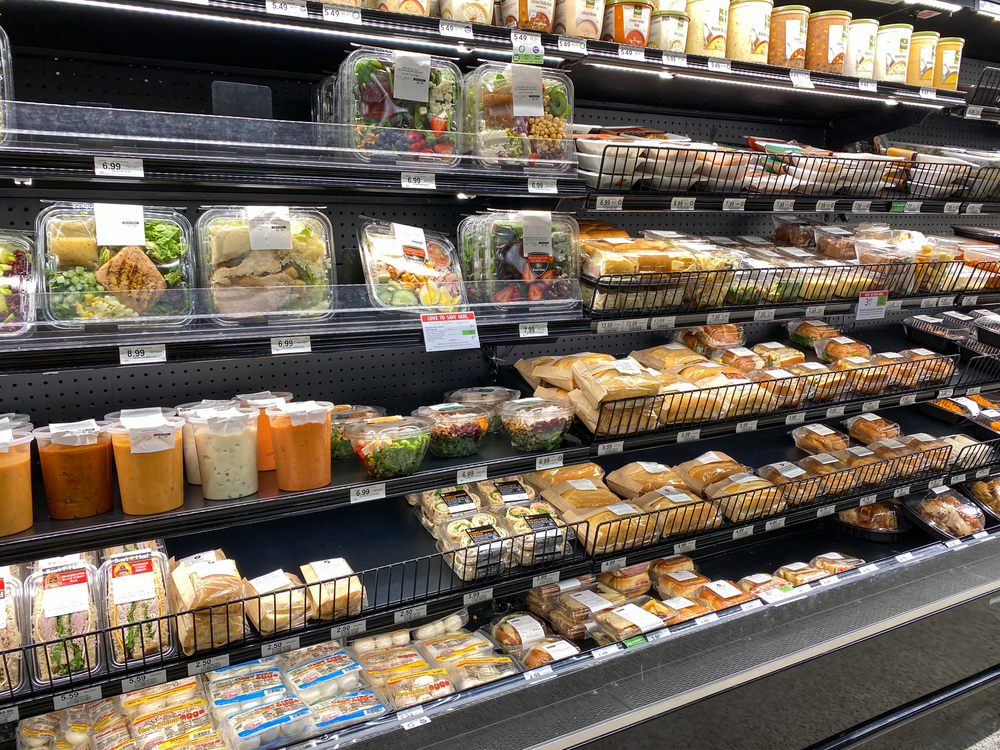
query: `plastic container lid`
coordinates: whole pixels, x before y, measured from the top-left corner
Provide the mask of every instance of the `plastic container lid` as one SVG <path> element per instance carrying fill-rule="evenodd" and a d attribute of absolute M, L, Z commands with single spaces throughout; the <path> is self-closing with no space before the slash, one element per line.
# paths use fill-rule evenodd
<path fill-rule="evenodd" d="M 773 0 L 731 0 L 730 4 L 730 8 L 735 6 L 740 5 L 751 3 L 765 3 L 769 5 L 769 6 L 773 6 Z"/>
<path fill-rule="evenodd" d="M 30 432 L 17 430 L 13 432 L 10 440 L 4 440 L 0 441 L 0 446 L 8 447 L 22 445 L 29 443 L 34 439 L 34 435 Z"/>
<path fill-rule="evenodd" d="M 238 394 L 235 398 L 239 403 L 241 407 L 258 406 L 265 408 L 272 405 L 275 399 L 280 399 L 286 402 L 292 402 L 293 394 L 289 392 L 263 392 L 252 394 Z"/>
<path fill-rule="evenodd" d="M 431 406 L 423 406 L 413 411 L 412 416 L 429 420 L 439 424 L 460 424 L 488 420 L 490 415 L 490 409 L 483 407 L 452 402 Z"/>
<path fill-rule="evenodd" d="M 124 426 L 119 420 L 108 425 L 106 429 L 110 434 L 125 435 L 129 434 L 130 429 Z M 185 422 L 185 419 L 171 415 L 164 415 L 165 422 L 177 430 L 181 429 Z"/>
<path fill-rule="evenodd" d="M 870 19 L 866 18 L 864 19 L 855 19 L 851 21 L 850 25 L 861 24 L 874 24 L 878 26 L 880 22 L 875 19 Z"/>
<path fill-rule="evenodd" d="M 651 15 L 654 17 L 669 17 L 682 18 L 685 20 L 690 20 L 688 14 L 682 11 L 674 10 L 654 10 Z"/>
<path fill-rule="evenodd" d="M 192 414 L 183 417 L 191 424 L 208 424 L 209 419 L 218 419 L 218 414 Z M 235 408 L 234 410 L 240 414 L 248 417 L 248 425 L 255 425 L 259 414 L 259 410 L 254 408 Z"/>
<path fill-rule="evenodd" d="M 381 407 L 376 407 L 356 405 L 335 405 L 330 414 L 331 420 L 339 422 L 358 419 L 367 419 L 379 417 L 385 415 L 385 409 Z"/>
<path fill-rule="evenodd" d="M 7 419 L 13 425 L 29 423 L 31 420 L 30 415 L 19 413 L 0 413 L 0 420 Z"/>
<path fill-rule="evenodd" d="M 174 417 L 178 414 L 176 408 L 162 407 L 140 407 L 143 408 L 157 408 L 160 410 L 162 417 Z M 121 410 L 105 414 L 103 419 L 109 423 L 116 423 L 120 421 L 120 417 L 123 411 Z"/>
<path fill-rule="evenodd" d="M 606 0 L 606 7 L 623 4 L 636 5 L 641 5 L 651 7 L 655 7 L 653 3 L 646 0 Z M 744 2 L 751 0 L 740 0 Z"/>
<path fill-rule="evenodd" d="M 269 419 L 273 419 L 288 416 L 294 425 L 315 421 L 319 414 L 323 415 L 321 422 L 325 420 L 326 416 L 335 408 L 331 402 L 319 401 L 304 401 L 302 402 L 288 402 L 267 408 L 264 413 Z"/>
<path fill-rule="evenodd" d="M 913 25 L 900 23 L 898 24 L 881 25 L 879 29 L 879 34 L 886 30 L 905 29 L 911 30 L 915 27 L 911 26 Z"/>
<path fill-rule="evenodd" d="M 96 436 L 109 434 L 109 428 L 112 423 L 105 421 L 95 421 L 96 430 L 88 429 L 78 429 L 70 431 L 70 435 L 74 438 L 73 442 L 66 442 L 63 444 L 83 445 L 90 444 L 86 439 L 87 435 L 92 435 Z M 51 425 L 32 430 L 32 434 L 38 442 L 40 447 L 47 445 L 52 442 L 51 433 Z M 24 432 L 22 430 L 15 428 L 15 435 Z"/>
<path fill-rule="evenodd" d="M 456 402 L 464 404 L 494 407 L 504 402 L 520 398 L 520 391 L 516 389 L 511 389 L 500 386 L 480 386 L 458 389 L 444 394 L 444 398 L 450 402 Z"/>
<path fill-rule="evenodd" d="M 810 19 L 822 17 L 833 16 L 845 17 L 851 18 L 852 14 L 848 11 L 838 10 L 826 10 L 828 11 L 823 11 L 811 13 L 809 17 Z"/>
<path fill-rule="evenodd" d="M 431 421 L 418 417 L 385 416 L 357 421 L 348 426 L 346 430 L 348 437 L 353 440 L 371 440 L 376 439 L 389 440 L 429 435 L 433 425 Z"/>
<path fill-rule="evenodd" d="M 787 5 L 778 7 L 773 9 L 773 14 L 784 12 L 804 12 L 808 13 L 812 10 L 808 7 L 803 5 Z"/>
<path fill-rule="evenodd" d="M 926 37 L 940 38 L 940 33 L 935 31 L 922 31 L 918 32 L 914 32 L 911 36 L 911 39 L 915 39 L 919 38 Z"/>
<path fill-rule="evenodd" d="M 571 404 L 561 401 L 546 399 L 529 398 L 504 402 L 499 407 L 499 412 L 504 419 L 515 417 L 526 419 L 549 419 L 559 417 L 572 417 L 575 413 L 575 409 Z"/>
<path fill-rule="evenodd" d="M 943 37 L 939 39 L 940 43 L 948 42 L 949 43 L 959 43 L 964 45 L 966 39 L 959 37 Z"/>
<path fill-rule="evenodd" d="M 217 400 L 206 399 L 196 402 L 192 402 L 180 405 L 175 408 L 175 413 L 179 416 L 186 416 L 188 412 L 192 412 L 206 410 L 212 410 L 221 409 L 229 407 L 241 407 L 240 401 L 236 399 L 224 400 Z"/>

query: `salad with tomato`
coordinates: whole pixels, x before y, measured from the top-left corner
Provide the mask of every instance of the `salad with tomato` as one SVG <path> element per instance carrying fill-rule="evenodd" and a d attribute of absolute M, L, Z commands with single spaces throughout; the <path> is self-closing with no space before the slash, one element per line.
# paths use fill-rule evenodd
<path fill-rule="evenodd" d="M 32 261 L 34 253 L 34 244 L 28 234 L 14 231 L 0 231 L 0 337 L 24 335 L 30 327 L 22 324 L 34 322 L 35 316 L 33 300 L 33 283 Z"/>

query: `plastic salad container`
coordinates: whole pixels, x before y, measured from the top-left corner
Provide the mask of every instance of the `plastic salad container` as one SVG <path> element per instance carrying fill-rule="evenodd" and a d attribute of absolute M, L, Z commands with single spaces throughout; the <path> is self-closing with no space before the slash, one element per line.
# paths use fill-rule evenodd
<path fill-rule="evenodd" d="M 573 406 L 565 402 L 543 399 L 529 398 L 509 401 L 500 405 L 499 409 L 503 425 L 511 439 L 512 445 L 520 451 L 551 451 L 560 446 L 573 421 L 575 411 Z"/>
<path fill-rule="evenodd" d="M 462 74 L 458 67 L 447 59 L 416 53 L 369 47 L 364 47 L 353 52 L 341 65 L 339 77 L 338 121 L 350 127 L 348 147 L 358 149 L 355 155 L 362 159 L 377 157 L 444 160 L 453 164 L 458 162 Z M 396 80 L 396 65 L 406 70 L 406 75 Z"/>
<path fill-rule="evenodd" d="M 194 263 L 191 248 L 192 227 L 184 216 L 170 208 L 157 207 L 113 206 L 109 204 L 57 203 L 43 210 L 36 219 L 37 253 L 42 272 L 41 291 L 45 294 L 41 312 L 49 319 L 56 322 L 93 323 L 104 321 L 158 322 L 164 324 L 181 324 L 195 311 L 191 289 L 194 279 Z M 142 213 L 144 242 L 139 242 L 138 229 L 131 224 Z"/>
<path fill-rule="evenodd" d="M 440 312 L 453 312 L 466 303 L 466 295 L 460 266 L 454 246 L 443 234 L 427 232 L 415 227 L 369 219 L 358 227 L 358 243 L 364 267 L 370 301 L 374 306 L 388 308 L 412 308 L 414 312 L 425 312 L 427 308 Z"/>
<path fill-rule="evenodd" d="M 35 250 L 34 242 L 29 234 L 15 231 L 0 230 L 0 338 L 24 335 L 32 330 L 35 319 L 35 304 L 36 278 L 33 271 Z"/>
<path fill-rule="evenodd" d="M 420 418 L 393 416 L 385 416 L 353 422 L 347 427 L 346 432 L 351 441 L 355 454 L 373 478 L 389 478 L 409 475 L 418 469 L 426 454 L 430 441 L 432 422 Z"/>
<path fill-rule="evenodd" d="M 566 215 L 554 215 L 544 212 L 511 211 L 487 215 L 480 226 L 485 235 L 486 254 L 483 265 L 485 277 L 494 282 L 493 300 L 502 303 L 515 301 L 570 300 L 577 294 L 571 280 L 578 277 L 579 225 L 575 219 Z"/>
<path fill-rule="evenodd" d="M 558 170 L 576 168 L 571 140 L 574 94 L 573 84 L 564 72 L 530 66 L 487 62 L 466 75 L 466 128 L 471 135 L 471 153 L 483 164 L 493 166 L 501 164 L 528 165 Z M 515 99 L 515 83 L 519 95 Z"/>
<path fill-rule="evenodd" d="M 351 443 L 346 434 L 346 430 L 349 423 L 354 420 L 369 419 L 385 415 L 385 409 L 380 407 L 341 405 L 335 405 L 330 414 L 331 420 L 331 453 L 333 459 L 345 459 L 353 454 Z"/>
<path fill-rule="evenodd" d="M 438 405 L 421 407 L 414 411 L 413 416 L 425 419 L 433 423 L 430 438 L 429 449 L 432 455 L 442 458 L 452 458 L 463 457 L 475 454 L 488 431 L 491 409 L 457 403 L 445 403 Z"/>
<path fill-rule="evenodd" d="M 444 394 L 445 401 L 478 406 L 486 408 L 490 411 L 490 423 L 488 433 L 498 433 L 503 425 L 497 408 L 504 402 L 520 398 L 520 391 L 499 386 L 482 386 L 459 389 Z"/>

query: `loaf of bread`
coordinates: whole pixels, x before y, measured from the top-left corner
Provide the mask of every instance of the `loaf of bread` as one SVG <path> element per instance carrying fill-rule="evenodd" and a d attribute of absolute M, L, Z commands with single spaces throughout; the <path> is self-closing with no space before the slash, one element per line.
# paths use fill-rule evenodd
<path fill-rule="evenodd" d="M 822 487 L 821 480 L 817 477 L 812 477 L 803 469 L 790 462 L 784 461 L 765 465 L 757 470 L 758 475 L 775 485 L 780 491 L 782 496 L 789 505 L 796 505 L 808 502 L 816 498 Z"/>
<path fill-rule="evenodd" d="M 702 494 L 705 487 L 732 475 L 748 471 L 747 467 L 721 451 L 708 451 L 691 460 L 679 464 L 675 469 L 684 481 L 686 485 L 698 494 Z"/>
<path fill-rule="evenodd" d="M 732 475 L 705 488 L 704 494 L 708 497 L 716 500 L 723 515 L 730 520 L 738 523 L 779 513 L 785 509 L 786 503 L 779 489 L 765 479 L 745 472 Z"/>
<path fill-rule="evenodd" d="M 569 480 L 578 479 L 593 479 L 602 480 L 605 476 L 604 469 L 596 463 L 587 462 L 551 469 L 547 469 L 526 474 L 524 477 L 526 481 L 538 490 L 545 490 L 555 484 Z"/>
<path fill-rule="evenodd" d="M 635 501 L 644 510 L 656 513 L 655 523 L 656 529 L 661 538 L 718 527 L 723 520 L 715 503 L 701 499 L 688 490 L 678 490 L 669 486 L 642 496 Z"/>
<path fill-rule="evenodd" d="M 622 498 L 632 499 L 665 487 L 671 487 L 682 490 L 685 486 L 683 479 L 673 469 L 660 463 L 643 461 L 630 463 L 608 474 L 605 481 L 608 487 Z"/>
<path fill-rule="evenodd" d="M 572 367 L 577 362 L 592 365 L 616 360 L 614 356 L 607 354 L 586 352 L 563 356 L 549 363 L 536 365 L 532 371 L 533 376 L 539 378 L 553 386 L 559 387 L 570 391 L 577 387 L 575 383 Z"/>
<path fill-rule="evenodd" d="M 542 492 L 542 497 L 561 511 L 576 509 L 603 507 L 617 503 L 620 499 L 599 479 L 577 479 L 564 481 L 550 487 Z"/>

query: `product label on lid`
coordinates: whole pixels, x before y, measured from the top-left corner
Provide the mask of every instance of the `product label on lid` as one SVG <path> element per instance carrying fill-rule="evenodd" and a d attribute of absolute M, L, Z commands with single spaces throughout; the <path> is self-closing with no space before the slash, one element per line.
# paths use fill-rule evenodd
<path fill-rule="evenodd" d="M 345 559 L 341 558 L 323 560 L 311 562 L 310 565 L 315 575 L 322 581 L 329 581 L 334 579 L 347 577 L 353 575 L 353 571 Z"/>
<path fill-rule="evenodd" d="M 249 580 L 250 584 L 258 594 L 264 594 L 288 587 L 291 581 L 282 569 L 278 569 L 262 576 Z"/>
<path fill-rule="evenodd" d="M 502 537 L 493 525 L 487 525 L 466 530 L 465 534 L 469 538 L 473 545 L 488 545 L 497 543 L 502 541 Z M 501 551 L 499 545 L 496 550 L 497 554 Z"/>
<path fill-rule="evenodd" d="M 545 644 L 540 647 L 556 661 L 568 658 L 579 653 L 578 649 L 570 643 L 563 641 L 557 641 Z"/>
<path fill-rule="evenodd" d="M 909 436 L 909 440 L 914 440 L 920 442 L 931 442 L 937 440 L 929 434 L 925 433 L 918 433 Z"/>
<path fill-rule="evenodd" d="M 837 463 L 838 459 L 830 454 L 826 453 L 820 453 L 810 457 L 814 460 L 826 465 Z"/>
<path fill-rule="evenodd" d="M 789 462 L 780 462 L 773 465 L 774 468 L 778 470 L 779 474 L 786 478 L 790 479 L 805 475 L 807 473 L 802 469 Z"/>
<path fill-rule="evenodd" d="M 195 562 L 189 565 L 189 575 L 196 575 L 200 578 L 204 578 L 215 575 L 221 575 L 239 578 L 234 560 L 225 560 L 206 560 Z"/>
<path fill-rule="evenodd" d="M 696 574 L 688 570 L 677 571 L 668 573 L 664 576 L 670 578 L 678 582 L 682 582 L 692 580 L 698 577 Z"/>
<path fill-rule="evenodd" d="M 287 251 L 292 249 L 291 229 L 289 208 L 285 206 L 246 206 L 246 211 L 249 233 L 249 238 L 251 250 L 283 250 Z"/>
<path fill-rule="evenodd" d="M 639 461 L 638 464 L 643 471 L 650 474 L 656 474 L 668 472 L 670 471 L 669 467 L 659 463 L 651 462 L 647 462 Z"/>
<path fill-rule="evenodd" d="M 784 345 L 778 342 L 766 342 L 759 345 L 764 348 L 769 350 L 773 350 L 785 348 Z"/>
<path fill-rule="evenodd" d="M 641 371 L 638 364 L 634 360 L 628 359 L 616 360 L 611 363 L 618 372 L 622 374 L 633 375 L 640 375 Z"/>
<path fill-rule="evenodd" d="M 524 486 L 519 482 L 515 480 L 495 480 L 494 485 L 505 503 L 520 501 L 529 500 L 529 496 Z"/>
<path fill-rule="evenodd" d="M 848 448 L 846 452 L 847 452 L 858 457 L 867 457 L 875 455 L 872 451 L 864 447 L 854 447 L 852 448 Z"/>
<path fill-rule="evenodd" d="M 88 573 L 85 569 L 57 572 L 51 572 L 44 575 L 42 583 L 43 589 L 43 613 L 46 618 L 53 618 L 89 610 L 90 604 Z"/>
<path fill-rule="evenodd" d="M 828 427 L 824 425 L 820 424 L 806 425 L 806 429 L 816 434 L 823 436 L 830 435 L 834 434 L 835 431 Z"/>
<path fill-rule="evenodd" d="M 770 582 L 772 580 L 772 576 L 765 574 L 755 574 L 748 576 L 744 579 L 754 584 L 758 585 Z"/>
<path fill-rule="evenodd" d="M 887 439 L 880 442 L 881 446 L 893 449 L 899 449 L 907 447 L 898 440 L 892 439 Z"/>
<path fill-rule="evenodd" d="M 329 409 L 321 405 L 314 401 L 309 401 L 294 403 L 288 403 L 283 401 L 277 404 L 277 408 L 288 414 L 290 421 L 293 426 L 301 426 L 307 424 L 324 424 L 328 418 Z"/>
<path fill-rule="evenodd" d="M 447 507 L 450 514 L 455 514 L 463 512 L 475 510 L 477 507 L 474 501 L 467 491 L 463 489 L 439 493 L 440 497 Z"/>
<path fill-rule="evenodd" d="M 717 581 L 707 584 L 706 587 L 721 596 L 727 599 L 742 595 L 742 591 L 727 581 L 721 580 L 723 581 Z"/>
<path fill-rule="evenodd" d="M 522 228 L 523 232 L 522 253 L 528 262 L 536 276 L 540 276 L 548 270 L 552 260 L 552 221 L 550 212 L 532 211 L 523 211 L 522 216 Z"/>
<path fill-rule="evenodd" d="M 612 610 L 613 612 L 639 628 L 644 634 L 661 628 L 665 625 L 660 618 L 636 605 L 629 603 Z"/>
<path fill-rule="evenodd" d="M 697 502 L 698 500 L 683 492 L 668 486 L 669 487 L 658 488 L 655 492 L 674 503 L 686 503 Z"/>
<path fill-rule="evenodd" d="M 807 26 L 807 21 L 803 19 L 785 21 L 785 55 L 787 60 L 804 60 L 806 52 Z"/>
<path fill-rule="evenodd" d="M 591 479 L 576 479 L 574 480 L 567 480 L 567 483 L 571 485 L 575 489 L 583 491 L 593 491 L 598 489 Z"/>
<path fill-rule="evenodd" d="M 154 569 L 155 561 L 151 559 L 125 560 L 114 563 L 111 567 L 111 586 L 113 603 L 117 605 L 152 599 L 156 596 L 155 578 Z"/>
<path fill-rule="evenodd" d="M 679 611 L 693 606 L 697 606 L 696 602 L 694 602 L 684 597 L 675 597 L 664 601 L 664 604 L 674 609 Z"/>
<path fill-rule="evenodd" d="M 774 379 L 783 379 L 792 377 L 791 373 L 788 372 L 782 369 L 770 369 L 764 371 Z"/>
<path fill-rule="evenodd" d="M 159 452 L 174 449 L 176 445 L 176 428 L 172 425 L 166 423 L 161 426 L 129 429 L 130 453 L 135 454 L 143 454 Z"/>
<path fill-rule="evenodd" d="M 71 423 L 50 423 L 50 436 L 52 443 L 71 446 L 94 445 L 98 440 L 99 427 L 94 419 Z"/>
<path fill-rule="evenodd" d="M 604 510 L 610 511 L 620 516 L 634 515 L 639 512 L 636 508 L 629 504 L 622 502 L 607 506 Z"/>
<path fill-rule="evenodd" d="M 527 615 L 511 618 L 506 621 L 517 632 L 523 646 L 534 642 L 540 640 L 545 637 L 544 630 L 540 623 L 532 617 Z"/>
<path fill-rule="evenodd" d="M 130 205 L 95 203 L 93 207 L 93 212 L 96 229 L 96 241 L 99 246 L 119 247 L 124 246 L 145 246 L 146 242 L 143 205 Z"/>
<path fill-rule="evenodd" d="M 882 418 L 876 414 L 872 413 L 865 413 L 858 416 L 858 418 L 867 421 L 881 421 Z"/>
<path fill-rule="evenodd" d="M 392 222 L 394 240 L 400 248 L 404 256 L 422 264 L 427 260 L 427 248 L 425 235 L 422 228 Z"/>
<path fill-rule="evenodd" d="M 922 348 L 916 348 L 909 350 L 913 353 L 917 354 L 921 356 L 935 356 L 935 353 L 929 350 Z"/>
<path fill-rule="evenodd" d="M 571 598 L 594 613 L 612 608 L 611 602 L 592 591 L 586 590 L 567 595 Z"/>
<path fill-rule="evenodd" d="M 430 55 L 417 53 L 396 51 L 392 85 L 393 99 L 427 103 L 429 98 L 429 83 L 431 67 Z"/>
<path fill-rule="evenodd" d="M 796 563 L 791 563 L 784 566 L 786 570 L 797 571 L 802 570 L 810 567 L 808 564 L 800 562 L 794 562 Z"/>
<path fill-rule="evenodd" d="M 513 117 L 544 117 L 543 98 L 542 68 L 523 65 L 511 65 L 513 108 Z"/>
<path fill-rule="evenodd" d="M 239 434 L 248 429 L 250 416 L 233 408 L 212 412 L 205 418 L 211 435 L 216 436 Z"/>
<path fill-rule="evenodd" d="M 826 559 L 840 560 L 845 559 L 844 556 L 839 553 L 835 552 L 831 552 L 820 556 Z"/>

